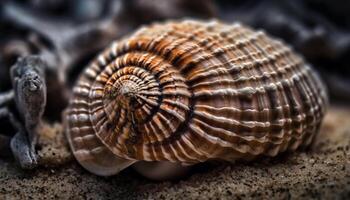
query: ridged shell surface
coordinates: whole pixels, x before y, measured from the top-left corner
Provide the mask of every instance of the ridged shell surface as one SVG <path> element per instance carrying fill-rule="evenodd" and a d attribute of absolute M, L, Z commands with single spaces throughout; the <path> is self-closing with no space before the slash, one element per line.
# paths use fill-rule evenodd
<path fill-rule="evenodd" d="M 67 136 L 75 156 L 82 165 L 91 171 L 103 175 L 112 174 L 138 160 L 182 162 L 188 164 L 214 159 L 232 161 L 240 159 L 250 160 L 260 155 L 274 156 L 280 152 L 294 150 L 302 145 L 308 145 L 318 131 L 324 114 L 327 101 L 326 92 L 317 74 L 296 54 L 285 44 L 268 36 L 263 31 L 255 31 L 239 24 L 229 25 L 214 21 L 204 22 L 186 20 L 182 21 L 150 25 L 119 41 L 114 42 L 91 63 L 82 73 L 73 90 L 73 96 L 64 117 Z"/>

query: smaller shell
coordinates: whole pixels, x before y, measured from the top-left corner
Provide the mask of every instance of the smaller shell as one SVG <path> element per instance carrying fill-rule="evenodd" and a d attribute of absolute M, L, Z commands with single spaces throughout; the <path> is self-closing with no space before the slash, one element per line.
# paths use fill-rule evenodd
<path fill-rule="evenodd" d="M 67 136 L 74 155 L 83 166 L 92 172 L 101 175 L 113 174 L 137 161 L 166 161 L 185 164 L 193 164 L 210 160 L 250 160 L 260 156 L 274 156 L 281 152 L 296 149 L 300 146 L 310 144 L 318 131 L 327 105 L 327 95 L 324 87 L 315 71 L 287 46 L 278 40 L 272 39 L 261 31 L 257 32 L 239 24 L 229 25 L 217 22 L 182 21 L 157 24 L 142 28 L 132 35 L 114 43 L 92 62 L 81 75 L 73 91 L 73 96 L 64 118 L 66 122 Z"/>

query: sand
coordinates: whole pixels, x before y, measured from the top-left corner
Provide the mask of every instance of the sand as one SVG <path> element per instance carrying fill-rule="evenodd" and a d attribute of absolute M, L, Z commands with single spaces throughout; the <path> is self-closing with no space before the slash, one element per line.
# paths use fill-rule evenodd
<path fill-rule="evenodd" d="M 66 147 L 58 147 L 47 142 L 48 147 L 44 147 L 39 151 L 44 151 L 41 155 L 46 158 L 44 166 L 32 171 L 24 171 L 17 167 L 13 161 L 5 160 L 0 160 L 0 199 L 130 199 L 311 199 L 350 199 L 350 108 L 333 106 L 329 111 L 326 117 L 321 131 L 312 147 L 307 150 L 302 150 L 292 153 L 286 153 L 272 159 L 263 159 L 250 163 L 230 164 L 224 163 L 208 164 L 195 167 L 191 176 L 177 182 L 156 182 L 145 179 L 131 169 L 127 169 L 118 175 L 107 178 L 95 176 L 82 169 L 67 152 Z M 57 137 L 62 139 L 61 135 L 56 136 L 49 131 L 48 141 L 57 141 Z"/>

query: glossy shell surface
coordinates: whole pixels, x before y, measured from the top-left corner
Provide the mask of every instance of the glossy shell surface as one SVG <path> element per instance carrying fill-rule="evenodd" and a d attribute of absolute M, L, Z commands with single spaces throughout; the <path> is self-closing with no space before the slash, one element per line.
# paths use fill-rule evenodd
<path fill-rule="evenodd" d="M 114 42 L 93 61 L 82 73 L 73 90 L 73 95 L 64 116 L 67 137 L 75 157 L 83 166 L 92 172 L 102 175 L 114 174 L 138 160 L 151 161 L 167 161 L 191 164 L 213 159 L 232 161 L 243 159 L 250 160 L 260 155 L 273 156 L 287 150 L 294 150 L 300 146 L 309 144 L 317 133 L 324 115 L 327 102 L 326 91 L 317 74 L 303 60 L 281 41 L 271 38 L 261 31 L 255 31 L 238 23 L 230 25 L 214 21 L 204 22 L 185 20 L 150 25 L 121 40 Z"/>

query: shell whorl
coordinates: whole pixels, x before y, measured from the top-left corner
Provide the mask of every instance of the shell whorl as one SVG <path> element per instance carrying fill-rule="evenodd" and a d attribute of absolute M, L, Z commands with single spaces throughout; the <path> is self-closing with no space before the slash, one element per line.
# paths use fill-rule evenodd
<path fill-rule="evenodd" d="M 324 114 L 327 101 L 326 92 L 317 74 L 297 55 L 287 46 L 278 40 L 272 39 L 261 31 L 257 32 L 239 24 L 228 25 L 214 21 L 210 22 L 187 21 L 171 22 L 144 27 L 129 37 L 113 43 L 87 67 L 80 77 L 73 91 L 73 96 L 64 118 L 66 125 L 68 139 L 75 155 L 80 162 L 90 162 L 84 165 L 112 165 L 114 157 L 116 163 L 122 160 L 133 162 L 137 160 L 154 161 L 167 161 L 187 163 L 203 162 L 209 159 L 221 159 L 230 161 L 240 159 L 251 159 L 259 155 L 275 156 L 279 152 L 295 149 L 301 145 L 308 145 L 317 132 Z"/>

